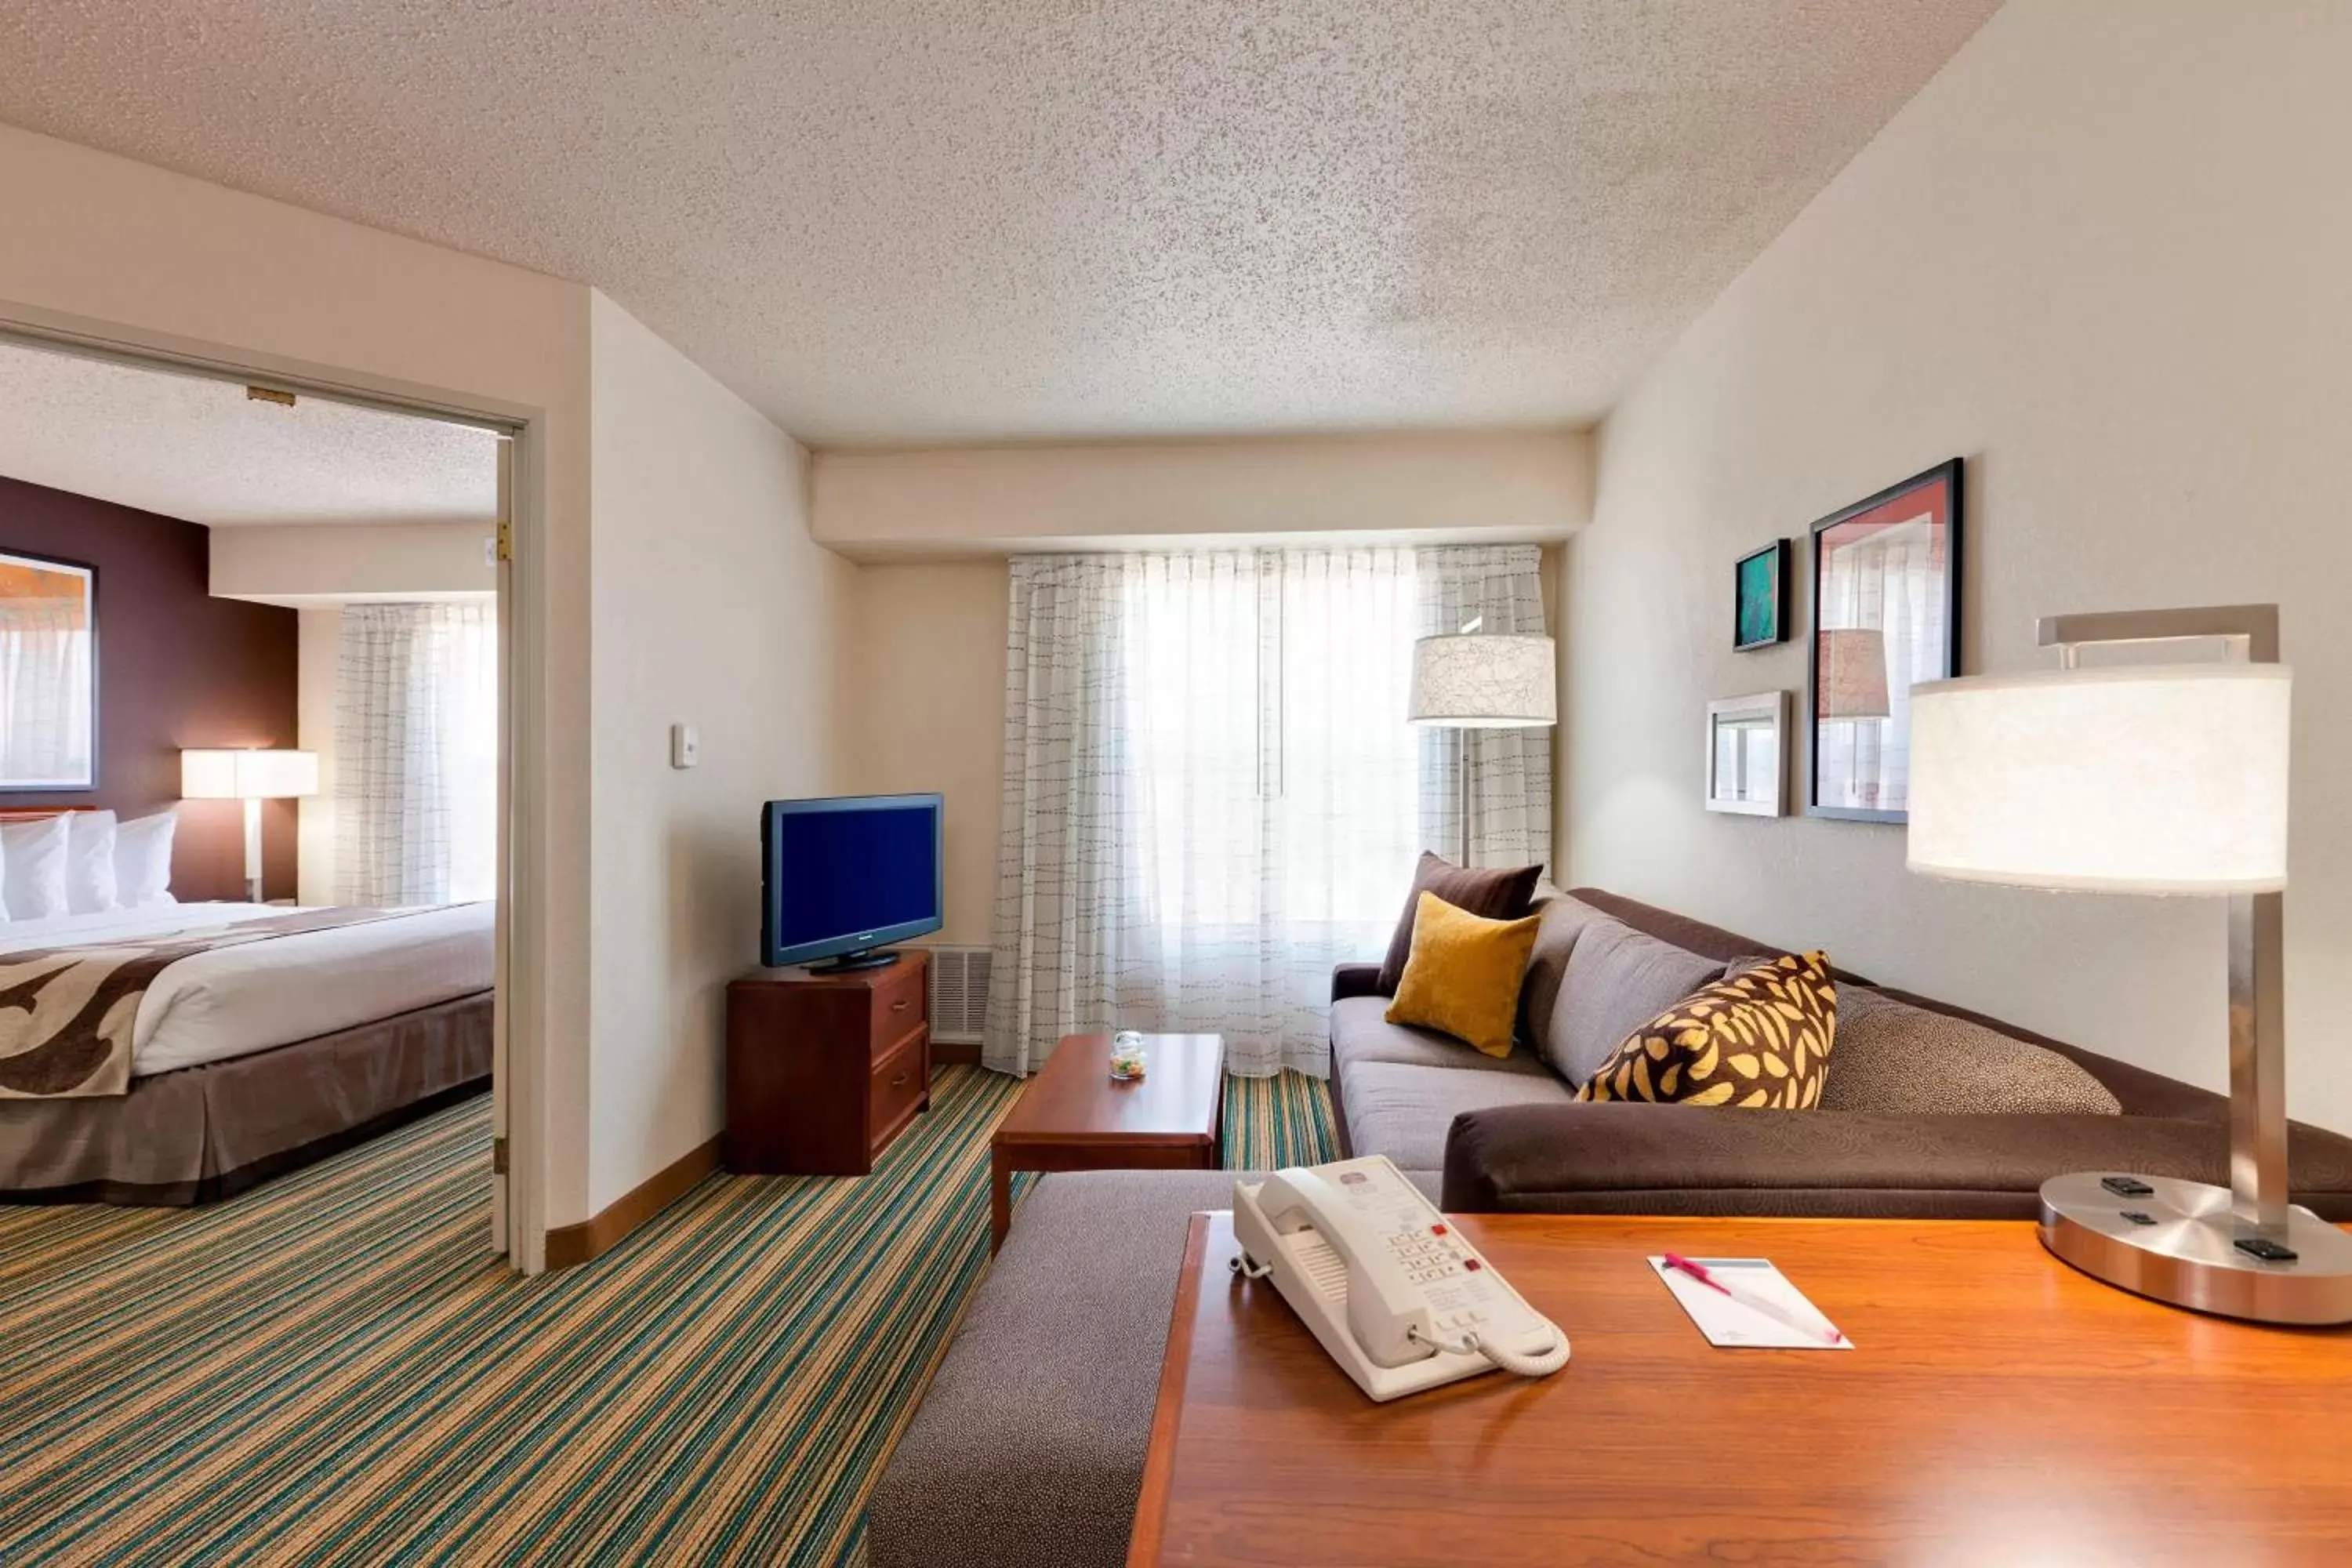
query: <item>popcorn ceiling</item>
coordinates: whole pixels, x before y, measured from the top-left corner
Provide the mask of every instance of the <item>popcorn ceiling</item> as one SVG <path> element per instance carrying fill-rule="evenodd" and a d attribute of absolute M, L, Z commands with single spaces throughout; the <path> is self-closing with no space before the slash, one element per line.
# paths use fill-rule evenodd
<path fill-rule="evenodd" d="M 818 444 L 1591 421 L 1996 8 L 1996 0 L 0 0 L 0 120 L 318 209 L 596 285 L 795 435 Z"/>

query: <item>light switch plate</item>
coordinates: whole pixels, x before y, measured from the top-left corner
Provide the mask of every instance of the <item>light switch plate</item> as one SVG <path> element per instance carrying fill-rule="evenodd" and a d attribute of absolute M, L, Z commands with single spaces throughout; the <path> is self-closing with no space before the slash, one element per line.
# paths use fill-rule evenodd
<path fill-rule="evenodd" d="M 670 761 L 674 769 L 688 769 L 698 765 L 699 758 L 699 742 L 698 730 L 690 724 L 678 723 L 672 726 L 670 731 Z"/>

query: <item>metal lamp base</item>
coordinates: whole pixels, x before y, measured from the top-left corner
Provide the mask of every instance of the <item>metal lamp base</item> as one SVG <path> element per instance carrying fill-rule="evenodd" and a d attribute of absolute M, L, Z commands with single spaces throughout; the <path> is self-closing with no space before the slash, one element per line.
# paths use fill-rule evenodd
<path fill-rule="evenodd" d="M 2041 1188 L 2040 1238 L 2052 1253 L 2086 1274 L 2143 1296 L 2203 1311 L 2257 1321 L 2315 1325 L 2352 1322 L 2352 1237 L 2301 1206 L 2289 1206 L 2284 1226 L 2267 1234 L 2236 1217 L 2228 1188 L 2163 1176 L 2079 1172 L 2053 1178 Z M 2242 1240 L 2286 1249 L 2294 1258 L 2267 1259 L 2238 1245 Z"/>

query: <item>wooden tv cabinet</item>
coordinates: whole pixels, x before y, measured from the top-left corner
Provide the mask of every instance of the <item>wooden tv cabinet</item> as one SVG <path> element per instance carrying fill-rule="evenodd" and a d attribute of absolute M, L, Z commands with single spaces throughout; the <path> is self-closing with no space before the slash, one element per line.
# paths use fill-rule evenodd
<path fill-rule="evenodd" d="M 929 952 L 909 946 L 889 966 L 826 976 L 794 968 L 760 971 L 730 984 L 727 1005 L 725 1163 L 738 1173 L 866 1174 L 883 1151 L 929 1103 Z"/>

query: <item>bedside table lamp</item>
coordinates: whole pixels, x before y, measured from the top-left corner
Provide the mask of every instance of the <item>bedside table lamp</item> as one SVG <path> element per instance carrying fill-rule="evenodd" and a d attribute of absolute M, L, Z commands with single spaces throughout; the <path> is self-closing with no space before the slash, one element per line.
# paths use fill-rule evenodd
<path fill-rule="evenodd" d="M 1941 681 L 1913 689 L 1908 867 L 1926 875 L 2045 889 L 2218 898 L 2227 903 L 2231 1185 L 2226 1188 L 2158 1175 L 2097 1172 L 2055 1176 L 2041 1188 L 2041 1237 L 2053 1253 L 2085 1273 L 2146 1296 L 2223 1315 L 2283 1323 L 2352 1321 L 2352 1238 L 2288 1200 L 2284 1067 L 2283 891 L 2287 877 L 2290 671 L 2280 664 L 2276 605 L 2064 616 L 2039 622 L 2039 644 L 2060 648 L 2059 670 Z M 2083 669 L 2077 659 L 2082 645 L 2213 638 L 2224 640 L 2233 662 Z"/>
<path fill-rule="evenodd" d="M 1414 644 L 1407 719 L 1413 724 L 1461 730 L 1549 727 L 1556 722 L 1558 679 L 1553 640 L 1549 636 L 1521 634 L 1478 635 L 1482 618 L 1470 622 L 1461 633 L 1422 637 Z M 1461 828 L 1460 865 L 1469 866 L 1473 819 L 1469 737 L 1460 738 L 1459 773 Z"/>
<path fill-rule="evenodd" d="M 262 903 L 261 800 L 310 796 L 318 792 L 319 772 L 317 753 L 306 750 L 183 750 L 183 799 L 236 799 L 244 802 L 245 866 L 248 902 Z"/>

